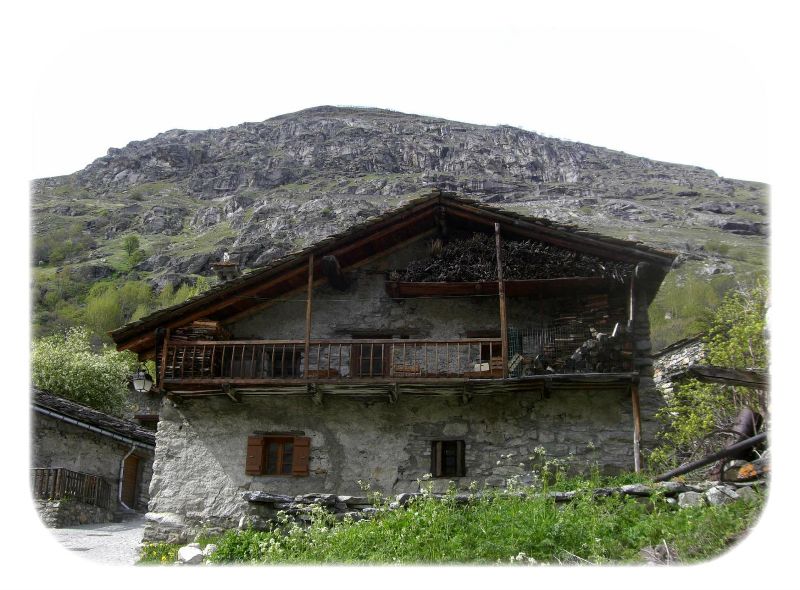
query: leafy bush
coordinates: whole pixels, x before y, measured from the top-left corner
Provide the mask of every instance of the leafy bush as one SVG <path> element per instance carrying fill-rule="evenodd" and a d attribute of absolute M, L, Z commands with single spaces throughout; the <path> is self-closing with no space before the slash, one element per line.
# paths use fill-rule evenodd
<path fill-rule="evenodd" d="M 650 460 L 653 467 L 671 468 L 697 455 L 707 454 L 729 443 L 726 432 L 742 408 L 747 407 L 767 416 L 767 401 L 763 392 L 753 389 L 704 383 L 693 379 L 683 384 L 667 399 L 667 403 L 657 414 L 667 428 L 660 434 L 661 444 L 651 455 Z M 708 364 L 736 368 L 765 368 L 768 363 L 765 335 L 765 322 L 768 288 L 766 281 L 760 280 L 750 287 L 740 287 L 729 292 L 705 325 Z"/>
<path fill-rule="evenodd" d="M 157 564 L 172 563 L 176 561 L 178 552 L 180 545 L 164 543 L 151 543 L 143 545 L 140 551 L 140 559 L 139 563 L 146 564 Z"/>
<path fill-rule="evenodd" d="M 95 246 L 95 241 L 89 234 L 84 232 L 83 226 L 79 221 L 64 228 L 50 230 L 46 233 L 35 236 L 33 242 L 33 262 L 37 265 L 41 263 L 48 264 L 59 264 L 71 257 L 84 252 L 91 247 Z"/>
<path fill-rule="evenodd" d="M 89 331 L 84 327 L 72 327 L 64 334 L 47 336 L 34 341 L 31 359 L 33 384 L 39 388 L 111 414 L 121 414 L 125 406 L 128 377 L 136 368 L 136 359 L 133 353 L 116 351 L 106 346 L 98 353 L 92 351 Z"/>

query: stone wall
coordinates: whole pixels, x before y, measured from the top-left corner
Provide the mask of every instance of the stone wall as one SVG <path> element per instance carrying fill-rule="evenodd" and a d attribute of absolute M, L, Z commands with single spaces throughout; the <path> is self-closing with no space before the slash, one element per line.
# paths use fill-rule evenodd
<path fill-rule="evenodd" d="M 663 395 L 668 395 L 673 392 L 675 384 L 674 376 L 693 364 L 701 364 L 705 356 L 706 348 L 701 336 L 696 336 L 675 343 L 665 348 L 654 356 L 654 384 Z"/>
<path fill-rule="evenodd" d="M 35 500 L 35 506 L 45 526 L 53 528 L 60 528 L 95 523 L 112 522 L 114 513 L 101 507 L 77 501 L 71 498 L 56 500 Z"/>
<path fill-rule="evenodd" d="M 119 479 L 122 460 L 132 447 L 124 443 L 103 435 L 72 424 L 34 412 L 32 413 L 31 468 L 55 468 L 59 467 L 103 477 L 108 483 L 111 489 L 111 497 L 116 501 L 119 496 Z M 152 472 L 152 453 L 137 447 L 135 453 L 141 457 L 139 469 L 139 490 L 136 509 L 145 511 L 149 498 L 149 485 Z"/>
<path fill-rule="evenodd" d="M 527 473 L 536 462 L 537 447 L 542 447 L 550 457 L 566 459 L 573 470 L 585 470 L 596 464 L 606 474 L 632 469 L 632 412 L 629 392 L 625 388 L 617 390 L 526 392 L 474 397 L 464 405 L 454 397 L 401 395 L 396 404 L 389 404 L 385 398 L 357 400 L 328 395 L 320 407 L 307 396 L 245 396 L 240 404 L 218 397 L 164 403 L 159 424 L 147 539 L 165 539 L 169 534 L 204 527 L 233 527 L 251 509 L 242 498 L 243 491 L 264 491 L 291 496 L 314 492 L 362 495 L 359 480 L 386 494 L 418 491 L 418 480 L 431 471 L 431 441 L 445 439 L 465 440 L 466 477 L 434 480 L 442 488 L 452 479 L 462 490 L 472 482 L 502 487 L 508 478 Z M 310 464 L 308 477 L 245 475 L 246 438 L 252 433 L 290 432 L 311 438 Z"/>

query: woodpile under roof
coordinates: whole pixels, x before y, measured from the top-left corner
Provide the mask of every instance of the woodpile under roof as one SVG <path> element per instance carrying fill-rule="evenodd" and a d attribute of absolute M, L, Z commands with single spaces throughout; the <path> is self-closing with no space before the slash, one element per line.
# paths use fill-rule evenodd
<path fill-rule="evenodd" d="M 623 282 L 629 277 L 634 265 L 618 261 L 603 260 L 599 257 L 557 247 L 533 240 L 502 241 L 501 247 L 504 280 L 533 279 L 547 279 L 565 277 L 600 277 Z M 475 282 L 497 280 L 497 264 L 494 238 L 486 234 L 476 232 L 470 238 L 453 240 L 443 245 L 437 240 L 432 243 L 430 259 L 412 261 L 405 269 L 395 271 L 390 278 L 394 280 L 412 282 Z"/>

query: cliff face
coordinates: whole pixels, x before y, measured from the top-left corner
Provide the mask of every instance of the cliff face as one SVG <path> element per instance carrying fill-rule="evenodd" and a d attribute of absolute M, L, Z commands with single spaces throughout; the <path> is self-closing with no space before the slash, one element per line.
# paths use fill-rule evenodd
<path fill-rule="evenodd" d="M 766 251 L 766 186 L 760 183 L 725 179 L 706 169 L 654 161 L 580 143 L 562 141 L 508 126 L 488 127 L 374 109 L 320 107 L 256 123 L 209 131 L 173 130 L 114 149 L 73 175 L 33 181 L 34 238 L 60 227 L 79 227 L 93 242 L 63 261 L 89 280 L 120 270 L 120 251 L 124 235 L 139 234 L 146 257 L 132 270 L 156 283 L 177 282 L 193 274 L 209 274 L 209 264 L 225 250 L 239 256 L 245 266 L 254 267 L 403 202 L 403 196 L 434 185 L 520 212 L 581 226 L 599 232 L 681 252 L 681 261 L 694 260 L 708 273 L 731 272 L 735 267 L 763 265 Z M 34 260 L 34 264 L 48 266 L 48 260 Z"/>

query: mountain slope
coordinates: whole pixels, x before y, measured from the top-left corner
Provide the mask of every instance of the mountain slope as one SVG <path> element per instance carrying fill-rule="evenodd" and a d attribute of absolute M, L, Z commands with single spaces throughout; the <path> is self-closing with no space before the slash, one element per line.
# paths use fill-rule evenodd
<path fill-rule="evenodd" d="M 144 278 L 157 285 L 191 280 L 191 275 L 210 274 L 209 263 L 226 251 L 238 256 L 246 267 L 254 267 L 398 204 L 411 193 L 432 185 L 454 191 L 516 211 L 578 225 L 611 236 L 634 239 L 679 252 L 693 273 L 719 274 L 757 271 L 765 265 L 767 187 L 760 183 L 727 179 L 703 168 L 659 162 L 589 145 L 558 140 L 508 126 L 482 126 L 375 109 L 319 107 L 262 121 L 209 131 L 172 130 L 109 152 L 73 175 L 36 180 L 33 184 L 34 254 L 40 283 L 64 265 L 80 282 L 116 277 Z M 122 250 L 125 236 L 138 234 L 145 257 L 133 266 Z M 54 247 L 47 241 L 63 234 L 75 247 Z"/>

